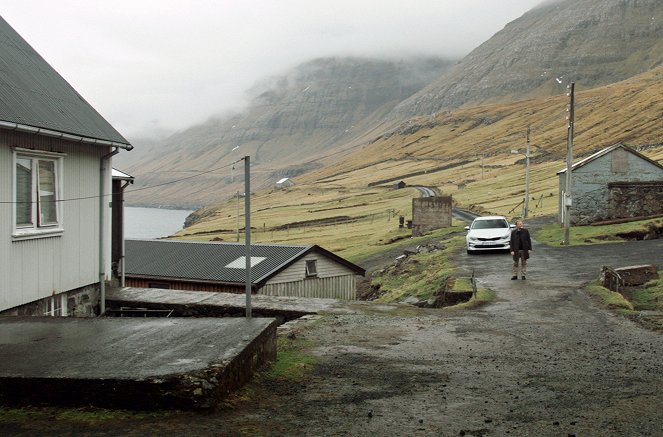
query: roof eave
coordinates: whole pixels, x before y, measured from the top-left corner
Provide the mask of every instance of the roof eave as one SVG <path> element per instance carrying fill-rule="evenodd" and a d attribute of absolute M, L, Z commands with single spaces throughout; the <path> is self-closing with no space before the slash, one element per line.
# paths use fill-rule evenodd
<path fill-rule="evenodd" d="M 75 142 L 92 145 L 98 145 L 103 146 L 116 147 L 131 151 L 134 147 L 129 143 L 124 143 L 94 138 L 87 137 L 41 128 L 38 127 L 0 120 L 0 129 L 10 130 L 20 132 L 44 136 Z"/>

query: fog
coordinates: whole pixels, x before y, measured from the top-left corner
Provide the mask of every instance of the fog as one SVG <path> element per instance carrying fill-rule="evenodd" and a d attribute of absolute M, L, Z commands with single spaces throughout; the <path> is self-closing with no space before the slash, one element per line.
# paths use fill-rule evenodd
<path fill-rule="evenodd" d="M 87 100 L 126 137 L 156 136 L 181 129 L 223 112 L 240 108 L 246 101 L 246 91 L 258 80 L 284 72 L 302 62 L 324 56 L 356 56 L 398 58 L 421 55 L 460 58 L 542 0 L 317 0 L 132 0 L 99 1 L 81 0 L 0 0 L 0 14 Z"/>

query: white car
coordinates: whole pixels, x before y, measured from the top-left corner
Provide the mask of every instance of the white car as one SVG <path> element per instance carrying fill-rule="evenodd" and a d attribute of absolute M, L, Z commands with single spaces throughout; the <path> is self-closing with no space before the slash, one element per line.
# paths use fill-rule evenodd
<path fill-rule="evenodd" d="M 510 236 L 512 228 L 516 226 L 509 223 L 505 217 L 501 216 L 485 216 L 475 218 L 470 226 L 464 227 L 467 231 L 466 240 L 467 253 L 471 254 L 478 251 L 505 250 L 509 251 Z"/>

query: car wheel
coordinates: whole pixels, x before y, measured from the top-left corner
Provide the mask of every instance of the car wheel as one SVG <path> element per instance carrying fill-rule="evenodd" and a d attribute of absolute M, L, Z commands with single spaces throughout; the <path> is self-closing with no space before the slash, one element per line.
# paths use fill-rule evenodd
<path fill-rule="evenodd" d="M 468 249 L 467 252 L 467 254 L 471 254 L 470 255 L 474 254 L 474 251 Z"/>

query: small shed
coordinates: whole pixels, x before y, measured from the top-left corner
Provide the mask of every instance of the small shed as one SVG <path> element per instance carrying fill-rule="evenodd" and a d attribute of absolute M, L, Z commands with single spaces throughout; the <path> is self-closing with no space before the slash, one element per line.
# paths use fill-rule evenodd
<path fill-rule="evenodd" d="M 407 185 L 405 181 L 401 180 L 402 181 L 398 181 L 395 186 L 396 189 L 402 189 L 406 187 Z"/>
<path fill-rule="evenodd" d="M 628 146 L 619 143 L 603 149 L 579 161 L 572 165 L 572 203 L 570 223 L 576 225 L 582 225 L 604 220 L 651 216 L 663 214 L 663 165 L 650 159 Z M 559 221 L 563 222 L 564 207 L 562 203 L 563 195 L 566 189 L 566 168 L 556 173 L 559 177 Z"/>
<path fill-rule="evenodd" d="M 126 264 L 125 280 L 127 286 L 132 287 L 239 293 L 244 293 L 246 280 L 245 265 L 245 245 L 240 243 L 227 243 L 161 240 L 126 240 Z M 356 300 L 356 278 L 365 274 L 364 269 L 316 245 L 305 246 L 295 245 L 251 244 L 251 285 L 253 293 L 265 295 L 328 298 Z"/>
<path fill-rule="evenodd" d="M 276 188 L 279 189 L 283 189 L 295 185 L 294 181 L 292 179 L 285 177 L 287 178 L 283 178 L 276 182 Z"/>

